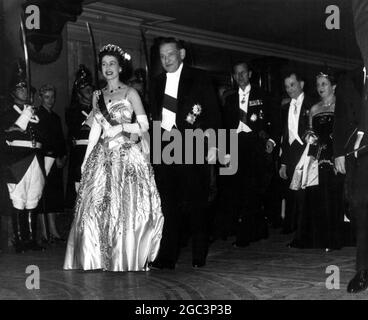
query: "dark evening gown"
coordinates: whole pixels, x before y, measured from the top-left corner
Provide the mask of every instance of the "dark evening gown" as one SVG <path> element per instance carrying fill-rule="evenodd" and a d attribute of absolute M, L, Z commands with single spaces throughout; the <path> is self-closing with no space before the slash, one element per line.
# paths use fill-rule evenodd
<path fill-rule="evenodd" d="M 344 238 L 344 211 L 343 192 L 344 178 L 342 174 L 335 175 L 333 163 L 333 154 L 332 135 L 334 119 L 334 114 L 331 112 L 325 112 L 314 115 L 312 121 L 313 130 L 318 137 L 318 144 L 310 149 L 310 155 L 314 155 L 319 159 L 318 164 L 318 185 L 307 187 L 305 194 L 305 204 L 303 212 L 300 218 L 296 236 L 297 246 L 304 248 L 318 248 L 339 249 L 343 246 Z"/>

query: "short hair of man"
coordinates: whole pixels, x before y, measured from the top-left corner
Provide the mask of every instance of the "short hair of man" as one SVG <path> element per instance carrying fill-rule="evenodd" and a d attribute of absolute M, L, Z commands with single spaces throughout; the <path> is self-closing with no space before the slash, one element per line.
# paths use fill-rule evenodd
<path fill-rule="evenodd" d="M 165 44 L 172 43 L 176 44 L 177 50 L 184 49 L 184 43 L 183 41 L 173 37 L 161 37 L 160 39 L 159 37 L 158 46 L 160 47 Z"/>
<path fill-rule="evenodd" d="M 290 70 L 286 70 L 283 72 L 282 79 L 285 80 L 287 78 L 291 77 L 293 74 L 298 82 L 303 81 L 304 81 L 304 77 L 299 73 L 300 72 L 294 69 L 288 69 Z"/>

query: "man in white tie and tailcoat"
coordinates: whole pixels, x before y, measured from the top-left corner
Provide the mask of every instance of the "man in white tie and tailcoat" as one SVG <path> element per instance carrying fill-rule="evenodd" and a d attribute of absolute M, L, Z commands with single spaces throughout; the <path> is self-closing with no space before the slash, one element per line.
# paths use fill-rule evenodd
<path fill-rule="evenodd" d="M 281 167 L 279 171 L 281 178 L 287 181 L 287 185 L 289 186 L 296 167 L 306 146 L 303 136 L 308 128 L 309 115 L 309 111 L 313 103 L 309 97 L 303 91 L 304 85 L 304 81 L 298 73 L 293 71 L 287 71 L 283 77 L 284 81 L 285 89 L 291 100 L 288 108 L 285 108 L 281 118 L 283 129 L 281 148 Z M 303 207 L 304 195 L 304 191 L 300 190 L 296 191 L 288 189 L 286 196 L 286 205 L 283 232 L 285 234 L 293 232 L 297 227 L 297 220 Z M 291 246 L 294 246 L 292 242 Z"/>
<path fill-rule="evenodd" d="M 223 113 L 223 124 L 227 132 L 227 149 L 230 149 L 230 130 L 236 130 L 238 137 L 238 170 L 234 175 L 224 177 L 224 187 L 222 199 L 225 203 L 224 207 L 228 209 L 228 215 L 234 219 L 236 241 L 232 244 L 237 247 L 245 247 L 251 242 L 268 237 L 268 227 L 262 209 L 262 202 L 265 191 L 270 182 L 267 178 L 267 164 L 272 164 L 273 159 L 272 154 L 277 140 L 273 112 L 270 99 L 267 94 L 256 85 L 250 82 L 252 72 L 247 62 L 240 61 L 233 65 L 233 77 L 238 87 L 237 91 L 226 97 Z M 234 165 L 228 151 L 227 154 L 229 165 Z"/>
<path fill-rule="evenodd" d="M 162 208 L 165 219 L 159 255 L 150 267 L 157 269 L 174 269 L 179 256 L 181 237 L 188 227 L 192 237 L 192 266 L 196 268 L 205 266 L 208 247 L 208 220 L 206 214 L 210 182 L 210 169 L 208 163 L 215 162 L 217 155 L 216 147 L 206 143 L 198 149 L 187 147 L 187 143 L 194 142 L 184 134 L 197 130 L 203 133 L 210 131 L 215 133 L 220 126 L 220 111 L 215 90 L 209 75 L 205 72 L 188 66 L 184 61 L 186 51 L 181 41 L 174 38 L 162 38 L 159 44 L 160 59 L 164 71 L 152 80 L 150 91 L 150 111 L 154 122 L 153 127 L 158 123 L 160 128 L 157 134 L 153 128 L 152 140 L 162 140 L 161 146 L 153 145 L 153 164 L 157 186 L 160 193 Z M 169 163 L 165 152 L 169 147 L 175 145 L 179 148 L 173 148 L 173 162 Z M 156 155 L 159 147 L 162 151 L 160 163 L 156 163 Z M 202 152 L 206 159 L 202 162 L 197 160 L 197 155 Z M 170 141 L 165 141 L 164 136 L 168 136 Z M 187 161 L 188 155 L 191 161 Z"/>

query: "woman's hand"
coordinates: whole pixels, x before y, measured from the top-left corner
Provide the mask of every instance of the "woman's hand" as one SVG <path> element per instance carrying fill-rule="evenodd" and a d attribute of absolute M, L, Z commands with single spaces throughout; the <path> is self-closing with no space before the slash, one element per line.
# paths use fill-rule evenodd
<path fill-rule="evenodd" d="M 305 135 L 305 138 L 304 139 L 307 144 L 308 144 L 308 143 L 312 145 L 316 143 L 318 141 L 318 137 L 314 132 L 313 130 L 308 130 Z"/>

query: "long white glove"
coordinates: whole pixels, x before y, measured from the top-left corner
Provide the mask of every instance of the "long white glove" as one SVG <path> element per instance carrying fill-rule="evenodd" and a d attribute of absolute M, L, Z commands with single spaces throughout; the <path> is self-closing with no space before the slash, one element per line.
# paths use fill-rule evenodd
<path fill-rule="evenodd" d="M 88 115 L 86 112 L 82 111 L 83 115 L 87 116 L 86 117 L 85 121 L 83 121 L 82 125 L 86 125 L 90 127 L 92 127 L 93 119 L 94 121 L 93 111 L 91 111 Z"/>
<path fill-rule="evenodd" d="M 144 115 L 137 115 L 137 123 L 128 124 L 124 124 L 123 127 L 124 131 L 131 133 L 135 133 L 140 135 L 149 130 L 149 124 L 147 116 L 143 114 Z"/>
<path fill-rule="evenodd" d="M 29 122 L 31 119 L 33 115 L 33 108 L 34 107 L 26 105 L 28 106 L 25 106 L 21 114 L 17 120 L 16 120 L 15 124 L 25 131 L 27 127 Z"/>
<path fill-rule="evenodd" d="M 149 127 L 148 119 L 146 115 L 138 115 L 137 118 L 137 123 L 131 123 L 133 124 L 125 123 L 122 125 L 118 125 L 112 126 L 105 128 L 105 136 L 110 137 L 110 138 L 115 136 L 121 132 L 122 131 L 134 134 L 137 134 L 141 136 L 143 133 L 148 131 Z"/>
<path fill-rule="evenodd" d="M 360 131 L 359 131 L 357 135 L 356 140 L 354 146 L 354 150 L 359 149 L 362 139 L 364 135 L 364 132 Z M 354 153 L 355 158 L 359 157 L 358 156 L 358 152 L 357 151 L 355 152 Z"/>

